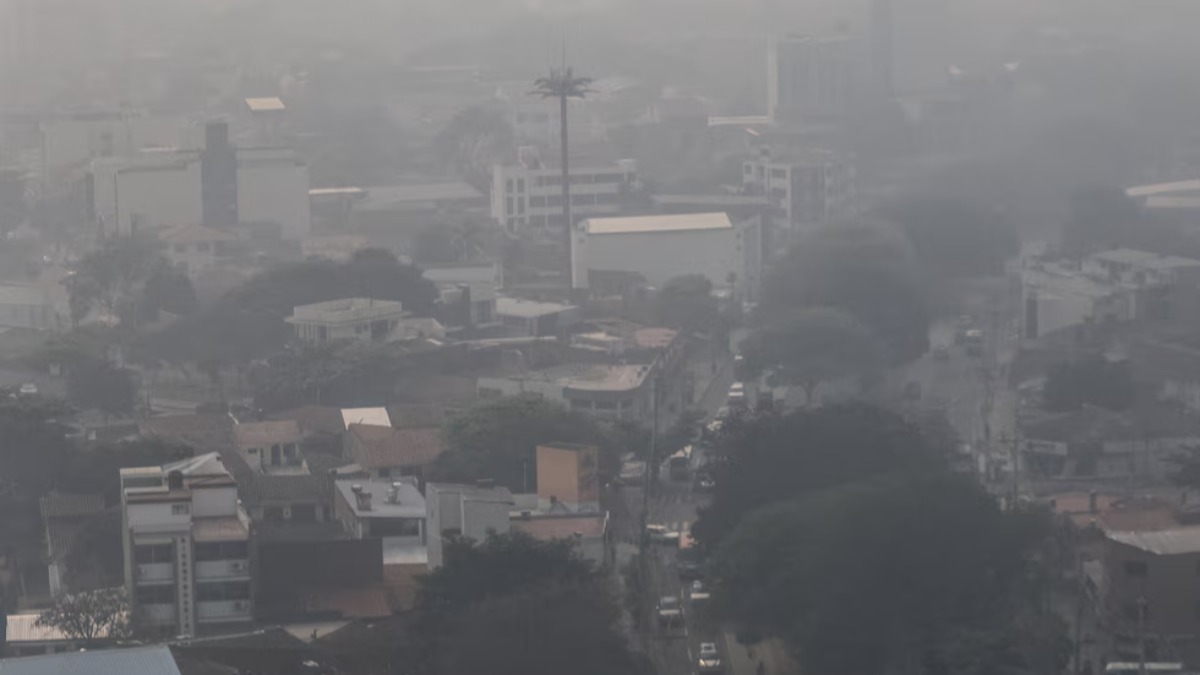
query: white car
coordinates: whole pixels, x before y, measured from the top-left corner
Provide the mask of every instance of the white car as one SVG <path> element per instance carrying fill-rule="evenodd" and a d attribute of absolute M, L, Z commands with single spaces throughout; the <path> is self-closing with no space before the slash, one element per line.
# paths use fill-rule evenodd
<path fill-rule="evenodd" d="M 37 385 L 31 382 L 29 383 L 22 384 L 19 390 L 19 394 L 24 396 L 29 395 L 37 395 L 39 392 Z"/>
<path fill-rule="evenodd" d="M 647 524 L 646 531 L 652 541 L 662 543 L 677 543 L 680 538 L 680 533 L 673 531 L 662 525 L 656 524 Z"/>
<path fill-rule="evenodd" d="M 699 650 L 698 668 L 702 672 L 710 673 L 720 671 L 722 666 L 720 657 L 715 643 L 701 643 Z"/>

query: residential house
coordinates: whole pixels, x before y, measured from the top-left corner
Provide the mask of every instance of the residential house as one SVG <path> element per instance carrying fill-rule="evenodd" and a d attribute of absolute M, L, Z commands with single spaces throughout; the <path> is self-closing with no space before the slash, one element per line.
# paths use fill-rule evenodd
<path fill-rule="evenodd" d="M 170 635 L 195 635 L 217 633 L 246 627 L 252 618 L 249 516 L 238 503 L 236 483 L 216 452 L 161 466 L 121 469 L 123 545 L 126 583 L 133 612 L 146 631 Z"/>
<path fill-rule="evenodd" d="M 149 439 L 155 439 L 192 448 L 196 455 L 225 452 L 234 449 L 235 445 L 233 433 L 234 421 L 228 414 L 179 414 L 144 418 L 137 423 L 141 437 Z"/>
<path fill-rule="evenodd" d="M 554 337 L 564 335 L 581 320 L 581 310 L 577 306 L 504 297 L 497 297 L 495 308 L 495 314 L 503 325 L 503 334 L 508 337 Z"/>
<path fill-rule="evenodd" d="M 1200 418 L 1168 405 L 1140 405 L 1123 412 L 1108 411 L 1094 406 L 1086 406 L 1078 412 L 1061 413 L 1024 421 L 1020 432 L 1025 441 L 1021 454 L 1024 469 L 1035 475 L 1060 478 L 1119 479 L 1165 480 L 1175 467 L 1173 459 L 1181 453 L 1200 444 Z"/>
<path fill-rule="evenodd" d="M 340 480 L 335 482 L 336 489 L 335 514 L 345 531 L 353 538 L 382 538 L 385 561 L 390 552 L 396 555 L 422 555 L 425 544 L 426 502 L 414 481 L 399 479 L 393 481 L 356 481 Z"/>
<path fill-rule="evenodd" d="M 164 254 L 173 265 L 191 278 L 196 278 L 216 268 L 221 258 L 237 239 L 234 235 L 198 224 L 182 224 L 159 232 L 157 237 L 164 247 Z"/>
<path fill-rule="evenodd" d="M 651 393 L 656 365 L 567 364 L 504 377 L 480 377 L 477 381 L 477 394 L 484 398 L 521 395 L 534 395 L 566 405 L 572 410 L 602 418 L 647 421 L 652 416 Z"/>
<path fill-rule="evenodd" d="M 0 659 L 0 674 L 13 675 L 182 675 L 169 647 L 160 645 L 150 646 L 92 651 L 84 651 L 18 658 Z"/>
<path fill-rule="evenodd" d="M 65 577 L 68 573 L 67 562 L 79 536 L 90 524 L 91 519 L 105 510 L 104 495 L 96 494 L 75 495 L 51 492 L 41 498 L 39 503 L 46 540 L 50 595 L 56 596 L 66 591 Z M 84 574 L 87 570 L 74 570 Z"/>
<path fill-rule="evenodd" d="M 422 479 L 426 468 L 434 462 L 442 450 L 439 428 L 399 428 L 361 424 L 351 424 L 346 435 L 345 446 L 346 453 L 370 478 L 384 480 L 407 476 Z"/>
<path fill-rule="evenodd" d="M 387 408 L 379 407 L 373 408 L 364 408 L 342 409 L 341 414 L 344 428 L 347 432 L 352 424 L 356 424 L 389 427 L 393 425 Z"/>
<path fill-rule="evenodd" d="M 427 508 L 426 527 L 427 560 L 429 569 L 436 569 L 443 564 L 444 539 L 450 536 L 463 537 L 479 541 L 485 540 L 490 533 L 502 534 L 509 531 L 513 497 L 507 488 L 500 487 L 439 483 L 427 483 L 425 495 Z"/>
<path fill-rule="evenodd" d="M 511 520 L 511 530 L 527 533 L 536 539 L 544 541 L 565 540 L 572 541 L 581 557 L 592 562 L 598 566 L 604 566 L 612 563 L 613 548 L 610 534 L 608 513 L 571 514 L 567 513 L 531 513 L 526 511 L 514 513 Z"/>
<path fill-rule="evenodd" d="M 762 219 L 758 216 L 735 223 L 724 211 L 693 214 L 592 218 L 583 221 L 571 241 L 572 284 L 574 288 L 604 292 L 593 283 L 613 273 L 638 276 L 647 286 L 661 288 L 669 279 L 688 274 L 702 274 L 717 288 L 746 299 L 756 298 L 762 274 Z"/>
<path fill-rule="evenodd" d="M 411 339 L 419 337 L 444 338 L 445 330 L 436 320 L 425 318 L 412 318 L 403 310 L 402 303 L 396 301 L 376 300 L 368 298 L 348 298 L 295 307 L 292 315 L 284 320 L 294 326 L 298 339 L 317 344 L 326 344 L 341 340 L 380 342 Z"/>
<path fill-rule="evenodd" d="M 1108 628 L 1113 634 L 1115 651 L 1135 658 L 1144 639 L 1147 660 L 1158 660 L 1183 648 L 1194 648 L 1200 633 L 1200 593 L 1194 581 L 1200 572 L 1200 526 L 1187 526 L 1167 529 L 1107 532 L 1103 555 L 1103 578 L 1098 599 Z"/>
<path fill-rule="evenodd" d="M 237 451 L 250 468 L 257 473 L 288 473 L 307 474 L 308 470 L 300 450 L 302 435 L 298 424 L 291 420 L 282 420 L 237 424 L 233 429 Z"/>
<path fill-rule="evenodd" d="M 598 513 L 600 509 L 599 450 L 597 446 L 558 442 L 539 445 L 536 450 L 538 508 L 546 513 Z"/>

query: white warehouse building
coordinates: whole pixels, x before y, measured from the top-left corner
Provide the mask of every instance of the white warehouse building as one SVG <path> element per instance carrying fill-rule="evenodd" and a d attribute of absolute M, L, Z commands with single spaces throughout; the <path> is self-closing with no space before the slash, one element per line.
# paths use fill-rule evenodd
<path fill-rule="evenodd" d="M 605 218 L 591 218 L 582 222 L 572 238 L 572 285 L 577 289 L 593 288 L 598 273 L 623 273 L 639 275 L 648 286 L 660 287 L 670 279 L 689 274 L 701 274 L 710 280 L 715 288 L 724 289 L 749 300 L 756 297 L 762 274 L 762 251 L 761 220 L 758 216 L 736 223 L 723 213 L 708 213 Z"/>

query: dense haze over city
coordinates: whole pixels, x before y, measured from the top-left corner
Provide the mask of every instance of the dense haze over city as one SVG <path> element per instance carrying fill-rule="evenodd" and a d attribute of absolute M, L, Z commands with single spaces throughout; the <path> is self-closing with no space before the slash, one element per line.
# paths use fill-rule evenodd
<path fill-rule="evenodd" d="M 1195 73 L 1200 3 L 1170 0 L 0 0 L 0 675 L 1186 675 L 1200 670 L 1200 84 Z"/>

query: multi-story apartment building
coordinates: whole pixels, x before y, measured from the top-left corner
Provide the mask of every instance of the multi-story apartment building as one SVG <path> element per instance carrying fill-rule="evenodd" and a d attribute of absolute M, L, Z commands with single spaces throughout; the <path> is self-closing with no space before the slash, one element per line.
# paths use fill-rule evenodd
<path fill-rule="evenodd" d="M 491 215 L 512 234 L 527 233 L 534 237 L 557 241 L 562 235 L 561 167 L 555 163 L 543 161 L 533 148 L 522 148 L 517 163 L 495 165 L 492 172 Z M 581 159 L 570 165 L 572 219 L 578 221 L 591 216 L 612 215 L 620 212 L 623 194 L 637 179 L 636 160 L 619 160 L 609 163 L 589 163 Z"/>
<path fill-rule="evenodd" d="M 771 117 L 778 122 L 837 120 L 849 113 L 857 88 L 862 59 L 858 42 L 847 36 L 820 37 L 804 36 L 788 36 L 775 41 L 768 53 L 768 104 Z"/>
<path fill-rule="evenodd" d="M 777 157 L 764 147 L 757 156 L 743 162 L 743 188 L 748 192 L 766 195 L 784 223 L 792 229 L 809 228 L 829 222 L 850 218 L 858 213 L 860 206 L 856 188 L 856 175 L 854 164 L 845 156 L 832 151 L 812 150 Z"/>
<path fill-rule="evenodd" d="M 214 634 L 244 627 L 252 618 L 252 572 L 250 560 L 250 519 L 238 503 L 236 483 L 215 452 L 163 466 L 121 469 L 123 542 L 125 578 L 134 618 L 144 630 L 169 636 Z"/>

